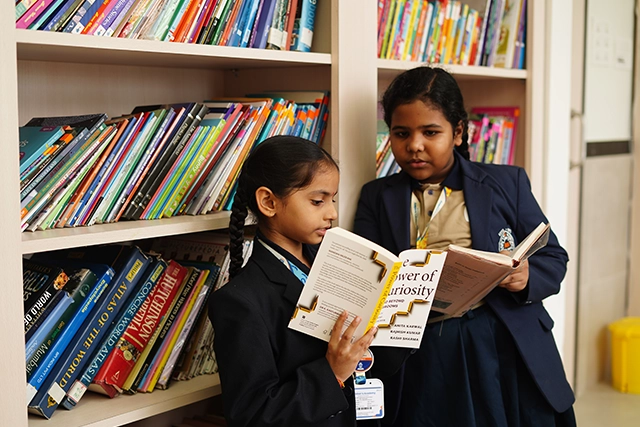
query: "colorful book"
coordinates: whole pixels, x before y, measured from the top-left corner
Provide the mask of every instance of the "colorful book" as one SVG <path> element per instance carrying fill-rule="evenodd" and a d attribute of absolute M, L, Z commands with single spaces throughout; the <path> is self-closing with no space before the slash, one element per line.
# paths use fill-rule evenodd
<path fill-rule="evenodd" d="M 23 291 L 24 313 L 24 327 L 25 333 L 33 326 L 52 299 L 68 282 L 68 275 L 60 268 L 51 266 L 31 260 L 23 259 Z"/>

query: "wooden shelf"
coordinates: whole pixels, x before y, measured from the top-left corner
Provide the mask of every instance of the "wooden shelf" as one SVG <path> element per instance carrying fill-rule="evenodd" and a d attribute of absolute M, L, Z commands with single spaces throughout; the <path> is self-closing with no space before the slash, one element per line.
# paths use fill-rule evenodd
<path fill-rule="evenodd" d="M 167 390 L 156 390 L 151 393 L 147 393 L 132 395 L 122 395 L 110 400 L 105 396 L 88 391 L 76 408 L 70 411 L 60 408 L 55 411 L 51 419 L 47 420 L 34 415 L 29 414 L 29 427 L 65 427 L 69 426 L 102 427 L 111 427 L 125 424 L 140 420 L 221 394 L 219 376 L 216 374 L 199 376 L 187 381 L 174 381 Z"/>
<path fill-rule="evenodd" d="M 513 79 L 526 80 L 528 75 L 527 70 L 519 70 L 479 66 L 446 65 L 442 64 L 430 64 L 436 66 L 440 66 L 454 75 L 457 79 L 464 80 L 504 79 Z M 380 77 L 391 78 L 404 71 L 427 64 L 421 62 L 413 61 L 404 61 L 384 59 L 377 59 L 378 74 Z"/>
<path fill-rule="evenodd" d="M 73 63 L 171 67 L 180 68 L 230 69 L 237 68 L 252 68 L 331 65 L 331 55 L 327 53 L 299 52 L 178 43 L 148 40 L 136 40 L 17 29 L 16 33 L 17 49 L 17 59 L 22 60 L 31 60 Z"/>
<path fill-rule="evenodd" d="M 23 232 L 21 252 L 25 254 L 92 245 L 130 241 L 170 235 L 175 235 L 227 228 L 229 223 L 230 212 L 224 211 L 205 215 L 189 216 L 184 216 L 155 220 L 125 221 L 115 223 L 94 225 L 87 227 L 79 227 L 59 229 L 54 229 L 32 232 Z"/>

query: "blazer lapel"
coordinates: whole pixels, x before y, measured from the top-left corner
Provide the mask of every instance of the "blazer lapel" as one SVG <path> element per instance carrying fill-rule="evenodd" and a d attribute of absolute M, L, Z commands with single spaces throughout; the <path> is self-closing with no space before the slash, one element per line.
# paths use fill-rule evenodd
<path fill-rule="evenodd" d="M 495 248 L 491 247 L 491 226 L 490 221 L 493 198 L 493 190 L 482 182 L 487 175 L 472 163 L 465 160 L 461 160 L 461 165 L 463 173 L 463 185 L 465 202 L 469 216 L 473 249 L 495 251 Z"/>
<path fill-rule="evenodd" d="M 409 213 L 411 188 L 410 179 L 408 175 L 404 173 L 400 173 L 387 181 L 387 187 L 383 190 L 382 199 L 385 211 L 389 220 L 388 229 L 392 235 L 398 252 L 410 247 L 410 217 Z"/>
<path fill-rule="evenodd" d="M 250 261 L 256 262 L 261 269 L 272 283 L 278 284 L 285 287 L 283 297 L 294 305 L 296 304 L 303 289 L 303 284 L 267 249 L 259 241 L 255 240 Z"/>

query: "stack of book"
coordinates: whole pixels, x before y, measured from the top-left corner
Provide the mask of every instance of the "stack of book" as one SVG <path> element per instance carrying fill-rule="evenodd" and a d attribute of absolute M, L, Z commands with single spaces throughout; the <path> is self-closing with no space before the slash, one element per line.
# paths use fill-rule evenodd
<path fill-rule="evenodd" d="M 184 380 L 198 375 L 216 373 L 217 367 L 212 350 L 213 330 L 208 319 L 206 307 L 209 294 L 228 280 L 228 237 L 214 233 L 204 233 L 197 236 L 181 236 L 152 241 L 149 251 L 136 246 L 116 245 L 64 250 L 43 254 L 35 254 L 30 260 L 24 260 L 25 334 L 27 354 L 27 402 L 30 412 L 50 418 L 57 407 L 74 408 L 88 389 L 113 397 L 123 393 L 150 392 L 157 388 L 168 388 L 171 379 Z M 250 251 L 252 241 L 247 241 L 245 248 Z"/>
<path fill-rule="evenodd" d="M 21 229 L 30 231 L 116 222 L 122 219 L 155 219 L 187 214 L 196 215 L 230 208 L 235 190 L 235 182 L 241 166 L 252 147 L 273 135 L 295 135 L 320 143 L 324 135 L 328 118 L 328 92 L 281 92 L 261 94 L 241 99 L 216 99 L 200 103 L 141 106 L 126 115 L 109 119 L 104 113 L 85 116 L 34 118 L 20 128 L 21 162 Z"/>
<path fill-rule="evenodd" d="M 385 59 L 407 60 L 432 63 L 488 66 L 518 69 L 524 68 L 526 32 L 526 0 L 465 0 L 461 1 L 445 0 L 383 0 L 378 3 L 378 57 Z"/>
<path fill-rule="evenodd" d="M 16 2 L 16 28 L 124 38 L 156 40 L 226 46 L 276 49 L 310 52 L 315 22 L 316 0 L 87 0 L 21 0 Z"/>

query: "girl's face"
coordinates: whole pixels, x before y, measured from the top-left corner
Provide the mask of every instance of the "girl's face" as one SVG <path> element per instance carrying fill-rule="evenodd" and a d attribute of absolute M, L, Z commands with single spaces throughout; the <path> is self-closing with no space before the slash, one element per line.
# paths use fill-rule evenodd
<path fill-rule="evenodd" d="M 454 146 L 459 146 L 462 142 L 462 125 L 458 125 L 454 130 L 440 110 L 419 100 L 400 105 L 393 111 L 391 119 L 390 139 L 392 151 L 399 166 L 412 177 L 422 183 L 438 183 L 444 180 L 453 166 L 454 162 Z"/>
<path fill-rule="evenodd" d="M 273 215 L 268 219 L 268 230 L 263 230 L 268 238 L 294 255 L 299 255 L 301 250 L 301 244 L 320 244 L 326 232 L 331 226 L 333 220 L 337 219 L 337 212 L 334 205 L 334 198 L 338 191 L 339 171 L 332 165 L 318 169 L 311 183 L 306 187 L 295 191 L 283 199 L 275 198 L 274 203 Z"/>

